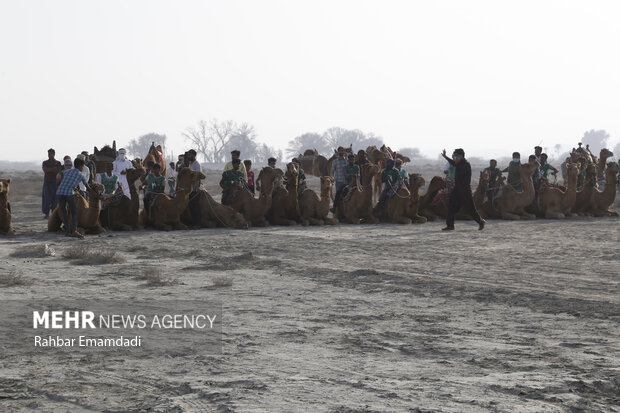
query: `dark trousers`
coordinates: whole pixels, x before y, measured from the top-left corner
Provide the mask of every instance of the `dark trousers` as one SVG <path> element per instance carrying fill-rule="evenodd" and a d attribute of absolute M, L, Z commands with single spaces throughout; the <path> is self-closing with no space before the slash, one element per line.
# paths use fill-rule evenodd
<path fill-rule="evenodd" d="M 77 213 L 77 204 L 74 195 L 57 195 L 57 201 L 58 205 L 61 215 L 62 221 L 65 227 L 66 232 L 69 233 L 73 231 L 77 231 L 77 224 L 78 220 Z M 71 225 L 69 225 L 69 221 L 67 211 L 67 204 L 71 215 Z"/>
<path fill-rule="evenodd" d="M 189 203 L 189 207 L 192 218 L 192 226 L 201 226 L 201 216 L 200 199 L 200 195 L 199 191 L 194 191 L 190 193 Z"/>
<path fill-rule="evenodd" d="M 450 228 L 454 228 L 454 224 L 455 216 L 461 207 L 472 216 L 475 221 L 480 224 L 482 220 L 475 206 L 470 188 L 465 188 L 467 189 L 454 188 L 450 194 L 447 217 L 446 222 L 446 226 Z"/>
<path fill-rule="evenodd" d="M 56 208 L 57 204 L 56 195 L 56 182 L 44 182 L 42 192 L 42 211 L 44 215 L 49 215 L 50 211 L 52 211 Z"/>

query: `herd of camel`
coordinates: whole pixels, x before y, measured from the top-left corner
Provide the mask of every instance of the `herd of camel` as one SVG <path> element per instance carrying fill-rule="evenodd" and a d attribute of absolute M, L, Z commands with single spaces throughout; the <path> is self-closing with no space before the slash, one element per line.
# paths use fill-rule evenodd
<path fill-rule="evenodd" d="M 307 188 L 298 196 L 298 167 L 296 163 L 287 163 L 285 171 L 267 166 L 261 169 L 258 176 L 262 184 L 257 196 L 244 187 L 238 188 L 230 205 L 221 205 L 204 188 L 192 195 L 192 184 L 205 179 L 205 174 L 184 167 L 178 173 L 174 198 L 162 193 L 155 199 L 148 214 L 140 206 L 140 196 L 135 184 L 145 173 L 145 162 L 139 159 L 132 161 L 134 168 L 126 171 L 131 197 L 120 194 L 104 201 L 104 187 L 96 182 L 87 186 L 88 198 L 76 193 L 78 204 L 78 226 L 85 234 L 98 234 L 108 229 L 116 231 L 127 231 L 150 227 L 159 230 L 187 229 L 192 221 L 188 206 L 191 196 L 199 196 L 202 228 L 224 227 L 242 229 L 252 226 L 281 225 L 332 225 L 344 222 L 351 224 L 389 222 L 401 224 L 422 223 L 446 217 L 447 213 L 447 201 L 437 201 L 439 192 L 449 186 L 449 181 L 439 175 L 432 178 L 424 194 L 419 194 L 426 182 L 420 174 L 409 174 L 408 186 L 401 186 L 393 197 L 388 199 L 384 213 L 379 217 L 373 212 L 373 207 L 382 157 L 377 157 L 377 147 L 367 150 L 369 162 L 361 166 L 361 180 L 353 184 L 344 200 L 335 206 L 335 211 L 329 217 L 332 204 L 334 182 L 323 166 L 305 165 L 312 160 L 312 151 L 308 151 L 298 159 L 307 173 L 320 176 L 320 192 Z M 577 189 L 579 163 L 567 163 L 567 181 L 565 186 L 544 185 L 536 193 L 532 176 L 539 164 L 534 161 L 519 166 L 523 190 L 519 191 L 499 179 L 499 196 L 487 197 L 489 186 L 489 173 L 481 171 L 479 182 L 473 193 L 474 202 L 482 217 L 509 220 L 543 218 L 562 218 L 581 215 L 594 216 L 618 216 L 617 212 L 610 210 L 616 199 L 619 165 L 614 162 L 605 163 L 606 156 L 589 158 L 583 188 Z M 10 179 L 1 179 L 0 184 L 0 232 L 13 233 L 9 203 Z M 48 231 L 55 232 L 61 229 L 60 213 L 57 207 L 48 218 Z M 597 176 L 606 176 L 602 190 L 597 187 Z M 465 213 L 459 212 L 456 219 L 472 219 Z M 151 161 L 166 163 L 162 160 L 150 156 Z M 575 160 L 580 156 L 573 153 Z"/>

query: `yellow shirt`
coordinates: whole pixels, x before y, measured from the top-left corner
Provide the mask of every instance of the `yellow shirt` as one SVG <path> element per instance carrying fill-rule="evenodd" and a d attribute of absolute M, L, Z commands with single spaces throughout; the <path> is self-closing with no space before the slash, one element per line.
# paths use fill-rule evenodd
<path fill-rule="evenodd" d="M 241 162 L 239 166 L 239 170 L 243 173 L 244 181 L 247 182 L 247 172 L 245 166 L 243 162 Z M 229 161 L 226 165 L 225 164 L 224 171 L 233 169 L 232 162 L 233 161 Z"/>

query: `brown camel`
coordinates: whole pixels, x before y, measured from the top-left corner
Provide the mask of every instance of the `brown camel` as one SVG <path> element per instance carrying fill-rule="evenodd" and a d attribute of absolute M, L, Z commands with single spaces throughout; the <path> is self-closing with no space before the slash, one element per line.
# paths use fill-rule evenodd
<path fill-rule="evenodd" d="M 163 150 L 160 144 L 156 146 L 155 145 L 154 141 L 149 149 L 148 153 L 142 162 L 143 165 L 147 165 L 148 162 L 151 161 L 155 164 L 159 164 L 161 168 L 160 171 L 163 176 L 166 176 L 167 166 L 165 160 L 163 156 Z"/>
<path fill-rule="evenodd" d="M 306 174 L 315 176 L 319 177 L 328 175 L 327 168 L 327 159 L 322 155 L 320 155 L 316 149 L 308 149 L 304 151 L 303 155 L 301 154 L 296 158 L 301 162 L 301 167 Z"/>
<path fill-rule="evenodd" d="M 101 202 L 104 192 L 104 186 L 97 183 L 86 184 L 88 195 L 88 200 L 80 194 L 75 194 L 77 206 L 78 221 L 78 228 L 82 229 L 84 234 L 99 234 L 106 231 L 101 225 L 99 219 L 101 208 Z M 56 207 L 52 212 L 48 220 L 48 232 L 56 232 L 61 229 L 62 219 L 59 207 Z M 68 213 L 69 221 L 72 214 Z"/>
<path fill-rule="evenodd" d="M 481 171 L 479 181 L 475 191 L 474 191 L 472 195 L 476 209 L 481 213 L 481 211 L 489 181 L 489 173 L 486 171 Z M 444 198 L 433 204 L 431 201 L 431 205 L 427 207 L 434 215 L 440 218 L 444 218 L 447 217 L 448 211 L 448 202 L 449 198 Z M 470 213 L 466 212 L 463 207 L 456 213 L 455 219 L 460 220 L 472 220 L 473 218 Z"/>
<path fill-rule="evenodd" d="M 597 185 L 597 169 L 595 164 L 589 164 L 586 169 L 585 181 L 581 190 L 577 191 L 575 203 L 571 211 L 581 216 L 586 215 L 592 215 L 587 211 L 590 207 L 593 190 Z"/>
<path fill-rule="evenodd" d="M 187 168 L 182 168 L 177 177 L 177 183 L 175 191 L 175 197 L 171 198 L 164 194 L 158 194 L 150 207 L 150 218 L 144 209 L 140 213 L 139 225 L 150 225 L 156 229 L 167 231 L 174 229 L 187 229 L 186 225 L 182 223 L 180 217 L 187 207 L 189 203 L 189 197 L 192 190 L 192 184 L 206 178 L 205 175 L 200 172 Z"/>
<path fill-rule="evenodd" d="M 535 193 L 532 178 L 532 174 L 540 165 L 537 161 L 520 164 L 520 176 L 523 187 L 523 191 L 518 191 L 510 185 L 506 185 L 502 186 L 502 194 L 491 202 L 487 202 L 483 204 L 484 215 L 493 218 L 499 218 L 507 220 L 530 219 L 535 219 L 536 216 L 525 211 L 526 207 L 532 204 L 535 197 Z"/>
<path fill-rule="evenodd" d="M 15 233 L 12 227 L 12 220 L 9 202 L 9 197 L 11 178 L 0 179 L 0 234 L 5 235 L 11 235 Z"/>
<path fill-rule="evenodd" d="M 328 218 L 332 190 L 334 183 L 333 177 L 323 176 L 320 178 L 321 186 L 321 192 L 320 196 L 314 191 L 310 189 L 306 189 L 302 194 L 299 204 L 302 223 L 304 226 L 311 225 L 321 225 L 326 224 L 333 225 L 338 223 L 337 218 Z"/>
<path fill-rule="evenodd" d="M 597 177 L 599 182 L 600 187 L 604 186 L 606 177 L 605 172 L 607 163 L 607 159 L 615 155 L 609 150 L 604 148 L 601 149 L 599 158 L 596 164 Z"/>
<path fill-rule="evenodd" d="M 566 164 L 567 172 L 567 188 L 565 192 L 557 188 L 546 186 L 542 186 L 539 192 L 537 201 L 539 214 L 548 219 L 563 219 L 567 217 L 577 215 L 571 212 L 575 202 L 576 198 L 577 176 L 579 172 L 578 164 Z"/>
<path fill-rule="evenodd" d="M 299 171 L 296 165 L 292 162 L 287 164 L 287 169 L 285 174 L 286 178 L 286 188 L 280 187 L 274 189 L 272 205 L 267 217 L 271 224 L 288 226 L 297 224 L 300 219 L 300 213 L 297 188 Z"/>
<path fill-rule="evenodd" d="M 420 197 L 418 209 L 420 214 L 424 217 L 429 221 L 434 221 L 440 218 L 434 211 L 432 207 L 432 202 L 435 197 L 439 191 L 446 188 L 446 183 L 445 179 L 439 176 L 434 176 L 431 180 L 427 189 L 426 193 Z"/>
<path fill-rule="evenodd" d="M 128 169 L 126 175 L 130 191 L 130 198 L 126 196 L 121 192 L 112 197 L 105 200 L 103 209 L 101 212 L 101 222 L 103 226 L 115 231 L 127 231 L 139 229 L 139 206 L 140 204 L 139 195 L 134 183 L 145 174 L 145 170 L 139 162 L 133 161 L 134 169 Z"/>
<path fill-rule="evenodd" d="M 603 191 L 594 188 L 592 193 L 591 204 L 589 210 L 594 216 L 620 216 L 617 212 L 609 210 L 615 201 L 618 181 L 618 174 L 620 167 L 616 162 L 609 162 L 605 171 L 605 185 Z"/>
<path fill-rule="evenodd" d="M 201 190 L 199 193 L 200 198 L 201 218 L 201 227 L 208 228 L 224 227 L 238 229 L 247 229 L 248 225 L 243 215 L 238 212 L 229 206 L 223 205 L 215 200 L 207 191 Z M 182 222 L 187 225 L 191 225 L 191 214 L 189 208 L 186 208 L 181 217 Z"/>
<path fill-rule="evenodd" d="M 425 181 L 421 174 L 415 173 L 413 174 L 409 174 L 409 193 L 410 191 L 409 201 L 407 206 L 406 215 L 411 219 L 414 224 L 419 224 L 427 222 L 427 218 L 424 217 L 419 214 L 420 196 L 419 192 L 421 188 L 425 185 Z"/>
<path fill-rule="evenodd" d="M 116 143 L 114 140 L 112 147 L 105 145 L 100 151 L 95 145 L 93 153 L 91 157 L 95 164 L 96 173 L 105 172 L 106 168 L 106 163 L 114 161 L 117 156 Z"/>
<path fill-rule="evenodd" d="M 362 184 L 359 188 L 356 186 L 352 188 L 344 200 L 336 207 L 335 217 L 340 221 L 345 221 L 350 224 L 368 223 L 375 224 L 379 222 L 377 218 L 373 215 L 372 200 L 372 180 L 378 171 L 377 164 L 368 163 L 361 166 L 361 174 Z"/>
<path fill-rule="evenodd" d="M 248 189 L 241 189 L 236 191 L 230 206 L 235 210 L 242 214 L 246 221 L 252 225 L 257 226 L 266 226 L 268 223 L 265 217 L 272 205 L 272 195 L 274 186 L 274 182 L 281 172 L 277 169 L 268 166 L 262 168 L 258 177 L 262 183 L 260 193 L 258 200 Z"/>

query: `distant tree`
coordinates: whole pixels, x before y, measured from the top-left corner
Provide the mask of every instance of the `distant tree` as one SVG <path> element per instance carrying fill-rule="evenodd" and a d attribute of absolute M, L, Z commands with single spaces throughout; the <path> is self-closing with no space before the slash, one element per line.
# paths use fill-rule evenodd
<path fill-rule="evenodd" d="M 292 157 L 296 156 L 303 152 L 307 149 L 316 149 L 319 153 L 324 154 L 328 153 L 331 151 L 330 147 L 325 140 L 323 136 L 317 133 L 305 133 L 287 142 L 288 146 L 286 150 L 287 154 Z"/>
<path fill-rule="evenodd" d="M 581 141 L 585 145 L 589 145 L 590 150 L 595 154 L 607 146 L 607 143 L 610 137 L 609 133 L 604 130 L 597 130 L 591 129 L 590 131 L 586 131 Z"/>
<path fill-rule="evenodd" d="M 144 159 L 148 152 L 152 143 L 155 143 L 155 145 L 161 145 L 165 152 L 167 136 L 155 133 L 148 133 L 150 134 L 143 135 L 136 139 L 132 139 L 125 147 L 126 151 L 127 151 L 129 156 L 134 158 L 138 157 Z"/>
<path fill-rule="evenodd" d="M 329 151 L 330 155 L 338 146 L 345 146 L 347 147 L 352 146 L 354 150 L 365 149 L 369 146 L 373 145 L 380 146 L 384 144 L 381 138 L 371 133 L 365 133 L 358 129 L 349 130 L 338 127 L 332 127 L 325 131 L 323 135 L 325 141 L 329 147 Z"/>
<path fill-rule="evenodd" d="M 199 155 L 208 163 L 222 163 L 226 158 L 226 146 L 231 138 L 236 134 L 237 126 L 234 121 L 224 121 L 220 122 L 216 118 L 208 122 L 203 120 L 199 121 L 197 127 L 188 127 L 183 135 L 190 143 Z"/>
<path fill-rule="evenodd" d="M 405 147 L 407 148 L 402 148 L 396 151 L 396 152 L 406 156 L 410 158 L 411 159 L 413 159 L 418 158 L 416 159 L 423 158 L 423 157 L 419 148 L 411 148 Z"/>
<path fill-rule="evenodd" d="M 229 158 L 231 150 L 239 150 L 241 153 L 241 159 L 251 159 L 254 163 L 257 148 L 255 128 L 247 123 L 243 123 L 242 125 L 236 126 L 230 138 L 224 146 L 224 157 Z"/>

